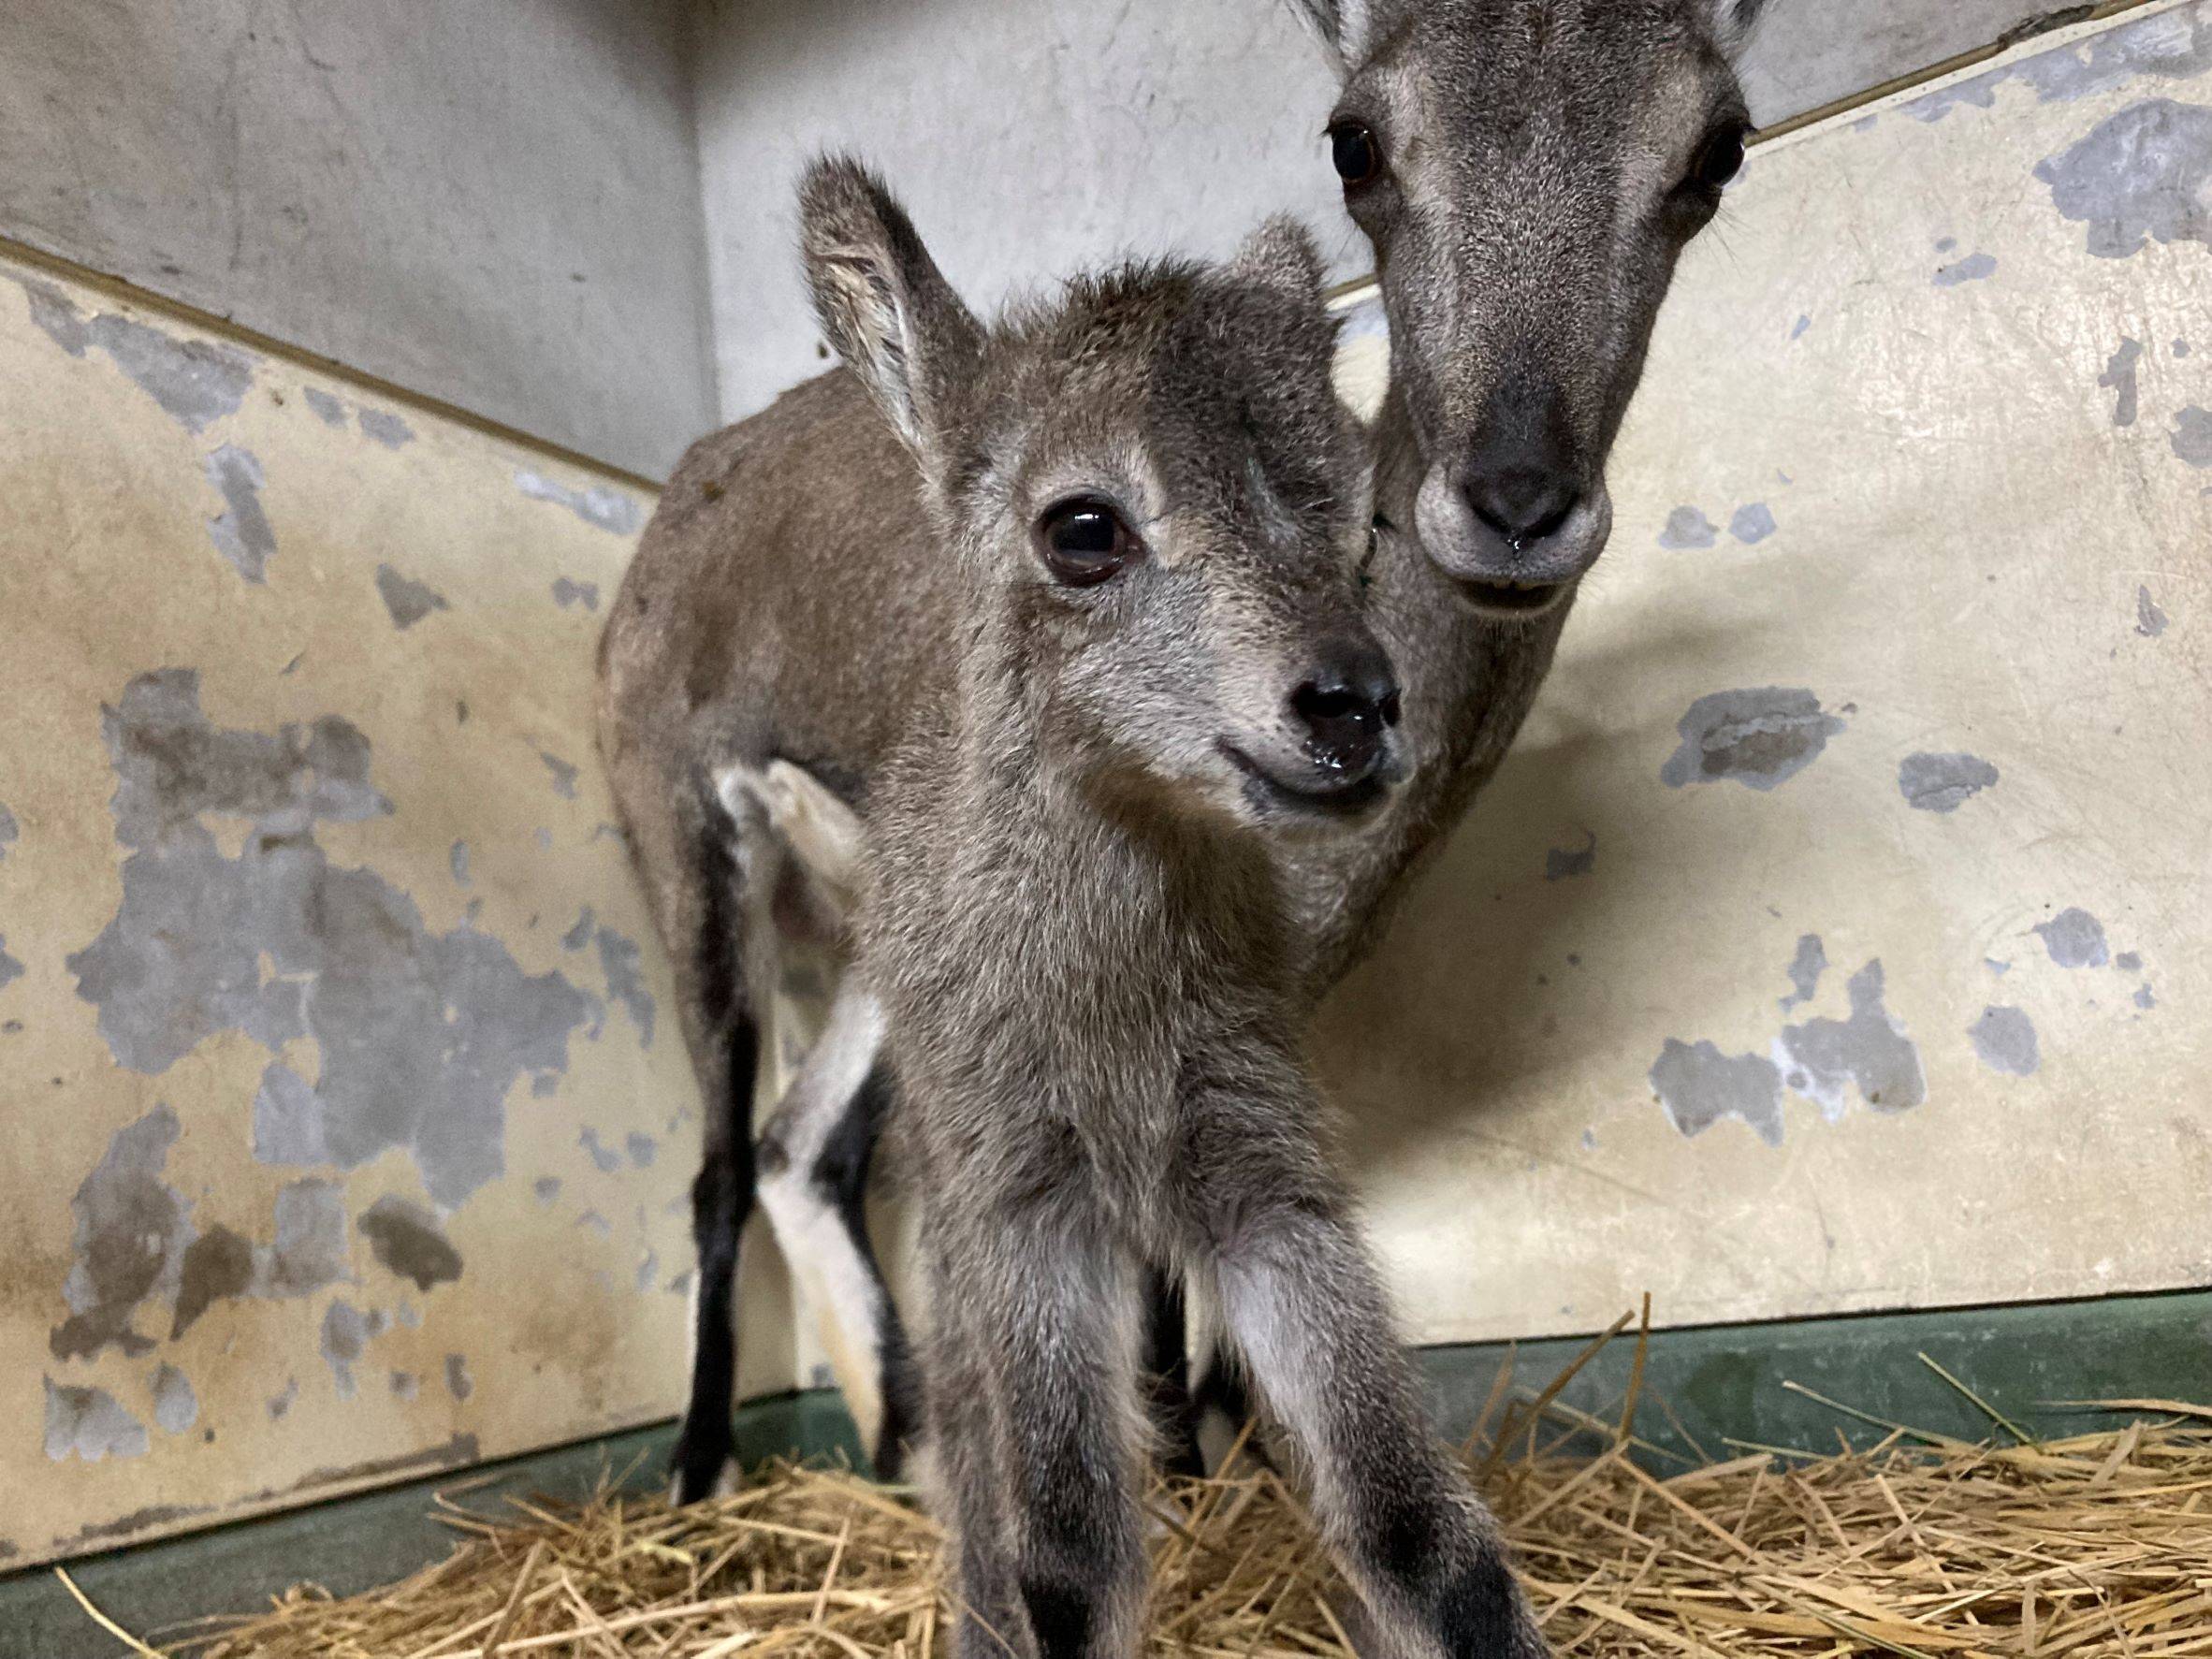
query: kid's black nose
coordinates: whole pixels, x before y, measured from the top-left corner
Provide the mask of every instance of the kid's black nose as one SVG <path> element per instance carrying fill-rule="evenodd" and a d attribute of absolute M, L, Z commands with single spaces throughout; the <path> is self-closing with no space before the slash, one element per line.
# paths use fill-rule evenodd
<path fill-rule="evenodd" d="M 1399 722 L 1400 694 L 1387 656 L 1370 641 L 1343 641 L 1322 650 L 1307 676 L 1292 692 L 1289 701 L 1294 717 L 1305 731 L 1308 753 L 1317 767 L 1346 783 L 1359 781 L 1372 773 L 1382 757 L 1385 732 Z"/>

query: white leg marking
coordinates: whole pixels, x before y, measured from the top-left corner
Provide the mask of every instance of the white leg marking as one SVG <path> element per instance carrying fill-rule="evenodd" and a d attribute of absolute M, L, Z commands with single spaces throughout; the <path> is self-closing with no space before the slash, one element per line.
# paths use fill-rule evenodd
<path fill-rule="evenodd" d="M 779 1244 L 819 1323 L 824 1346 L 853 1417 L 870 1441 L 881 1425 L 881 1330 L 886 1311 L 882 1294 L 849 1233 L 835 1201 L 813 1182 L 814 1171 L 832 1132 L 875 1065 L 883 1037 L 883 1014 L 873 996 L 849 976 L 840 985 L 822 1033 L 766 1128 L 786 1161 L 760 1183 L 760 1197 Z"/>

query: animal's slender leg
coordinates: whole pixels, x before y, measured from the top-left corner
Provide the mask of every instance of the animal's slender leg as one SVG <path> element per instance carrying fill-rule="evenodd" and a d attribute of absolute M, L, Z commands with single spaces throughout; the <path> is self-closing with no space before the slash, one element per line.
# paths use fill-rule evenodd
<path fill-rule="evenodd" d="M 1153 1426 L 1159 1442 L 1161 1471 L 1171 1477 L 1203 1477 L 1207 1468 L 1201 1446 L 1199 1408 L 1190 1386 L 1186 1295 L 1180 1274 L 1155 1267 L 1146 1273 L 1145 1303 L 1148 1315 L 1145 1369 Z"/>
<path fill-rule="evenodd" d="M 1196 1320 L 1190 1343 L 1188 1415 L 1190 1439 L 1196 1444 L 1200 1473 L 1219 1472 L 1231 1448 L 1244 1437 L 1240 1456 L 1266 1464 L 1269 1461 L 1263 1438 L 1244 1433 L 1256 1411 L 1241 1368 L 1225 1349 L 1217 1320 Z"/>
<path fill-rule="evenodd" d="M 727 815 L 706 779 L 666 772 L 658 751 L 602 741 L 649 910 L 669 954 L 683 1034 L 698 1084 L 704 1123 L 702 1161 L 691 1193 L 696 1256 L 690 1328 L 689 1401 L 672 1467 L 672 1493 L 684 1502 L 706 1495 L 731 1476 L 731 1406 L 735 1369 L 735 1276 L 740 1236 L 753 1202 L 754 1182 L 750 1117 L 761 1044 L 756 993 L 764 981 L 752 958 L 773 946 L 764 927 L 753 925 L 767 891 L 755 878 L 761 854 L 757 826 Z"/>
<path fill-rule="evenodd" d="M 926 1376 L 948 1518 L 956 1538 L 964 1616 L 957 1648 L 962 1659 L 1004 1659 L 1008 1643 L 1018 1659 L 1126 1659 L 1140 1644 L 1145 1579 L 1138 1496 L 1143 1431 L 1137 1382 L 1141 1318 L 1136 1265 L 1103 1231 L 1083 1198 L 1064 1186 L 1048 1196 L 969 1210 L 969 1194 L 950 1195 L 928 1221 L 933 1345 Z"/>
<path fill-rule="evenodd" d="M 1326 1541 L 1361 1597 L 1387 1650 L 1406 1659 L 1524 1659 L 1546 1652 L 1489 1512 L 1432 1434 L 1379 1279 L 1352 1221 L 1346 1193 L 1304 1128 L 1317 1120 L 1317 1103 L 1289 1058 L 1256 1043 L 1213 1073 L 1220 1082 L 1201 1084 L 1191 1108 L 1194 1199 L 1230 1332 L 1310 1480 L 1313 1508 Z"/>
<path fill-rule="evenodd" d="M 822 1320 L 834 1367 L 864 1435 L 873 1421 L 872 1448 L 879 1477 L 896 1479 L 909 1441 L 918 1429 L 915 1373 L 908 1342 L 867 1232 L 864 1201 L 870 1161 L 893 1097 L 890 1076 L 878 1060 L 884 1028 L 880 1006 L 850 973 L 841 982 L 822 1032 L 758 1141 L 761 1199 L 787 1260 Z"/>

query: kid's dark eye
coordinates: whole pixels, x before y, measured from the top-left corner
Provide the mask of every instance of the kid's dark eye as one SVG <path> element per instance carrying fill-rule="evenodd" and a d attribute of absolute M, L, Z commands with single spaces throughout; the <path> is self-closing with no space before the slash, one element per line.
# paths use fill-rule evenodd
<path fill-rule="evenodd" d="M 1361 123 L 1347 119 L 1333 122 L 1327 130 L 1334 167 L 1346 189 L 1364 184 L 1374 180 L 1382 170 L 1381 147 L 1370 129 Z"/>
<path fill-rule="evenodd" d="M 1041 558 L 1055 578 L 1068 586 L 1085 587 L 1105 582 L 1143 553 L 1143 544 L 1111 503 L 1094 497 L 1077 497 L 1054 504 L 1040 517 L 1033 535 Z"/>
<path fill-rule="evenodd" d="M 1717 129 L 1707 137 L 1694 162 L 1683 188 L 1716 195 L 1739 173 L 1744 160 L 1747 131 L 1739 124 Z"/>

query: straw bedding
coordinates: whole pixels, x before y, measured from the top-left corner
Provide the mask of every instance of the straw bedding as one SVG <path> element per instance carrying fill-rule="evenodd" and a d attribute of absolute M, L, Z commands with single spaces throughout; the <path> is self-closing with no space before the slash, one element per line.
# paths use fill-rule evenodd
<path fill-rule="evenodd" d="M 2212 1652 L 2212 1410 L 2164 1401 L 2113 1402 L 2141 1414 L 2115 1431 L 2037 1444 L 2001 1417 L 1991 1444 L 1974 1445 L 1899 1429 L 1871 1449 L 1821 1457 L 1737 1446 L 1727 1461 L 1675 1473 L 1633 1436 L 1635 1388 L 1619 1421 L 1602 1426 L 1560 1404 L 1557 1382 L 1532 1399 L 1493 1398 L 1470 1462 L 1506 1525 L 1536 1608 L 1562 1655 L 2117 1655 L 2153 1659 Z M 952 1612 L 939 1577 L 939 1532 L 901 1495 L 842 1472 L 774 1464 L 737 1496 L 683 1510 L 610 1492 L 581 1506 L 528 1506 L 486 1518 L 448 1494 L 439 1502 L 462 1541 L 449 1559 L 386 1591 L 342 1601 L 301 1587 L 256 1620 L 165 1650 L 223 1659 L 514 1659 L 541 1654 L 701 1659 L 936 1659 L 948 1654 Z M 1251 1457 L 1237 1456 L 1218 1479 L 1155 1488 L 1153 1654 L 1161 1659 L 1309 1659 L 1346 1652 L 1342 1593 L 1290 1489 Z M 1564 1436 L 1595 1433 L 1598 1456 L 1564 1456 Z"/>

